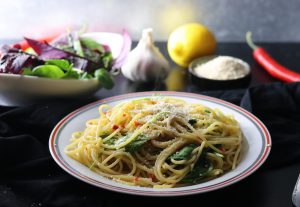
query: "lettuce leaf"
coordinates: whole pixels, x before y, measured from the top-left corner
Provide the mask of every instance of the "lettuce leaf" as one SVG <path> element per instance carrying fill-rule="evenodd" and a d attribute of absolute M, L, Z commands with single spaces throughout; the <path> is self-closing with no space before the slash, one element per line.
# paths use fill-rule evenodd
<path fill-rule="evenodd" d="M 69 63 L 69 61 L 62 59 L 50 59 L 52 60 L 47 60 L 45 63 L 45 65 L 55 65 L 64 70 L 68 71 L 70 68 L 71 66 L 72 68 L 72 64 Z"/>
<path fill-rule="evenodd" d="M 2 55 L 0 62 L 0 73 L 4 73 L 21 74 L 23 68 L 27 68 L 34 67 L 40 64 L 43 64 L 43 61 L 39 60 L 36 56 L 29 54 L 26 53 L 16 48 L 13 48 L 7 45 L 5 45 L 1 47 L 1 51 Z"/>
<path fill-rule="evenodd" d="M 57 66 L 53 65 L 42 65 L 35 67 L 32 71 L 32 75 L 34 76 L 50 78 L 55 79 L 61 79 L 65 75 L 64 71 Z"/>
<path fill-rule="evenodd" d="M 114 81 L 111 75 L 107 70 L 103 69 L 100 69 L 96 70 L 94 74 L 95 78 L 99 80 L 101 85 L 105 88 L 107 89 L 111 89 L 114 85 Z"/>

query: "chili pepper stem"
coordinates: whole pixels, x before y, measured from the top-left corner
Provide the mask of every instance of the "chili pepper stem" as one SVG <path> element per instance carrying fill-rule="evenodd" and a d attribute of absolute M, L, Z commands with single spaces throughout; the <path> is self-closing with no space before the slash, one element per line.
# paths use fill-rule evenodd
<path fill-rule="evenodd" d="M 255 44 L 254 43 L 252 39 L 252 34 L 249 30 L 246 34 L 246 41 L 249 46 L 254 50 L 258 48 L 259 47 Z"/>

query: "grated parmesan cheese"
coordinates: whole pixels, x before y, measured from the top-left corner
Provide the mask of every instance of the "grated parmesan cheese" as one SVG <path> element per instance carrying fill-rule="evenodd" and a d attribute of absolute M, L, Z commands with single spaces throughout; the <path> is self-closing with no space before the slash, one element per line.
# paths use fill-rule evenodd
<path fill-rule="evenodd" d="M 189 112 L 191 111 L 191 107 L 188 105 L 183 106 L 179 107 L 175 104 L 173 104 L 162 102 L 160 102 L 156 104 L 141 110 L 131 110 L 131 112 L 142 113 L 144 112 L 145 113 L 157 114 L 161 112 L 167 112 L 170 114 L 170 118 L 171 117 L 177 116 L 185 118 L 187 121 L 190 117 Z M 142 118 L 138 120 L 145 123 L 153 118 L 153 115 L 148 115 Z"/>
<path fill-rule="evenodd" d="M 148 108 L 147 110 L 151 111 L 155 113 L 163 112 L 167 112 L 174 116 L 176 116 L 187 117 L 189 114 L 189 110 L 190 112 L 191 108 L 187 106 L 182 107 L 178 107 L 174 104 L 166 103 L 163 102 L 156 104 Z"/>
<path fill-rule="evenodd" d="M 250 68 L 248 64 L 241 60 L 237 58 L 226 56 L 220 56 L 203 64 L 197 66 L 194 70 L 196 74 L 200 77 L 217 80 L 231 80 L 241 78 L 245 76 L 250 72 Z"/>

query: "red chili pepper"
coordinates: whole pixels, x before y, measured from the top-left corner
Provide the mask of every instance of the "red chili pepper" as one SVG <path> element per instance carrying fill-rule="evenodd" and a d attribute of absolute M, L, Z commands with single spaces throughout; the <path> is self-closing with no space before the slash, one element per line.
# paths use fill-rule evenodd
<path fill-rule="evenodd" d="M 154 174 L 150 173 L 149 174 L 149 178 L 152 180 L 156 179 L 156 176 Z"/>
<path fill-rule="evenodd" d="M 135 126 L 137 126 L 141 125 L 141 123 L 135 120 L 134 123 Z"/>
<path fill-rule="evenodd" d="M 119 128 L 119 126 L 117 125 L 113 125 L 112 129 L 113 128 L 115 130 Z"/>
<path fill-rule="evenodd" d="M 134 180 L 134 182 L 138 182 L 139 181 L 139 177 L 135 177 Z"/>
<path fill-rule="evenodd" d="M 289 69 L 283 66 L 270 56 L 266 50 L 261 47 L 259 47 L 253 43 L 252 39 L 252 35 L 251 32 L 247 32 L 246 35 L 246 39 L 248 44 L 253 50 L 253 56 L 256 61 L 272 76 L 286 82 L 296 82 L 300 81 L 300 74 Z"/>
<path fill-rule="evenodd" d="M 220 149 L 224 154 L 225 150 L 223 146 L 221 146 Z"/>

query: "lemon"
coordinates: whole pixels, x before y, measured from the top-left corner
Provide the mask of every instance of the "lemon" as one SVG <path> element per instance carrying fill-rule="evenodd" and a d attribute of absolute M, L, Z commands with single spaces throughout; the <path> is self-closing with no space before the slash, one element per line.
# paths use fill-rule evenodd
<path fill-rule="evenodd" d="M 198 57 L 214 54 L 216 47 L 216 41 L 214 36 L 212 32 L 210 32 L 208 28 L 203 25 L 196 23 L 190 23 L 181 26 L 174 30 L 170 35 L 168 39 L 167 48 L 168 48 L 168 52 L 172 60 L 177 64 L 184 67 L 187 67 L 191 61 Z"/>

